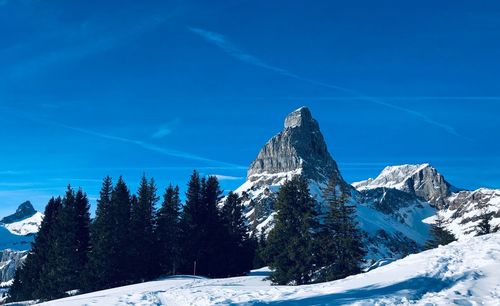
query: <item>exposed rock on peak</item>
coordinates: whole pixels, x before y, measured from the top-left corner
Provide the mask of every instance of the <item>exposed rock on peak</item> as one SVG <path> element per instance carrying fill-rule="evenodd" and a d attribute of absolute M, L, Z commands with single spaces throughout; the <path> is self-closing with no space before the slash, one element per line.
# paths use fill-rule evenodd
<path fill-rule="evenodd" d="M 325 181 L 333 176 L 337 177 L 339 182 L 346 185 L 340 174 L 336 163 L 329 153 L 318 123 L 312 116 L 310 110 L 306 107 L 302 107 L 289 114 L 285 119 L 284 130 L 269 140 L 259 153 L 256 159 L 252 164 L 248 172 L 248 179 L 252 181 L 252 177 L 266 175 L 273 177 L 279 174 L 283 174 L 293 172 L 299 172 L 307 178 L 319 182 Z M 266 183 L 273 183 L 268 181 Z"/>
<path fill-rule="evenodd" d="M 318 123 L 314 120 L 310 111 L 307 107 L 302 107 L 290 113 L 287 117 L 286 117 L 284 126 L 285 128 L 304 127 L 311 127 L 312 124 L 314 128 L 319 129 Z"/>
<path fill-rule="evenodd" d="M 440 209 L 446 206 L 445 198 L 457 189 L 447 182 L 441 174 L 431 165 L 427 164 L 390 166 L 385 168 L 377 178 L 355 183 L 352 183 L 354 187 L 361 191 L 370 189 L 381 188 L 391 188 L 407 192 L 415 195 L 435 205 Z"/>
<path fill-rule="evenodd" d="M 20 204 L 15 213 L 10 215 L 3 218 L 0 222 L 6 224 L 15 222 L 31 217 L 35 214 L 37 213 L 30 201 L 27 201 Z"/>

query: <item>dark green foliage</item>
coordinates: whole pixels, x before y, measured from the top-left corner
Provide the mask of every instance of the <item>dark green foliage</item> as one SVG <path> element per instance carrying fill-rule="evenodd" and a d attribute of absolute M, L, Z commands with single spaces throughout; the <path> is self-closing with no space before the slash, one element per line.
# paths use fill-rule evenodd
<path fill-rule="evenodd" d="M 181 204 L 178 185 L 174 188 L 171 184 L 165 192 L 162 205 L 157 214 L 157 225 L 155 233 L 157 241 L 158 251 L 157 249 L 160 273 L 166 275 L 174 275 L 176 272 L 179 265 L 180 257 L 180 245 L 179 228 L 180 208 Z"/>
<path fill-rule="evenodd" d="M 298 285 L 307 284 L 312 280 L 315 269 L 313 252 L 314 234 L 313 234 L 317 227 L 315 208 L 315 201 L 310 195 L 307 182 L 304 178 L 296 177 L 286 183 L 281 187 L 276 205 L 277 214 L 275 217 L 275 225 L 269 235 L 267 242 L 267 250 L 270 260 L 270 266 L 274 271 L 271 276 L 272 283 L 283 285 L 289 284 Z"/>
<path fill-rule="evenodd" d="M 56 222 L 54 239 L 51 245 L 48 259 L 43 266 L 39 285 L 43 293 L 40 297 L 47 299 L 51 299 L 64 296 L 66 291 L 80 288 L 80 277 L 87 260 L 87 255 L 89 244 L 89 225 L 90 221 L 88 200 L 83 191 L 79 190 L 76 195 L 69 185 L 65 196 L 62 201 L 62 208 Z"/>
<path fill-rule="evenodd" d="M 32 248 L 23 265 L 16 272 L 14 282 L 9 292 L 10 297 L 8 301 L 13 301 L 32 300 L 44 296 L 44 293 L 39 285 L 42 271 L 44 265 L 48 260 L 51 247 L 55 238 L 55 225 L 62 207 L 62 200 L 59 198 L 51 198 L 46 207 L 44 213 L 45 216 L 42 222 L 38 233 L 32 245 Z"/>
<path fill-rule="evenodd" d="M 355 215 L 356 210 L 355 206 L 348 205 L 349 195 L 349 190 L 343 190 L 340 184 L 336 180 L 332 179 L 323 192 L 323 197 L 328 209 L 316 238 L 315 249 L 319 271 L 316 281 L 330 281 L 347 277 L 361 272 L 360 266 L 366 253 L 363 248 L 362 235 L 357 226 Z"/>
<path fill-rule="evenodd" d="M 253 260 L 256 246 L 256 242 L 247 235 L 249 231 L 243 213 L 243 206 L 241 202 L 241 198 L 235 193 L 229 193 L 225 200 L 222 210 L 222 220 L 226 230 L 225 234 L 227 235 L 224 255 L 226 256 L 225 264 L 223 266 L 226 276 L 232 276 L 243 275 L 249 272 L 253 265 Z"/>
<path fill-rule="evenodd" d="M 210 277 L 219 277 L 227 274 L 224 267 L 225 251 L 224 247 L 225 243 L 226 231 L 217 207 L 218 202 L 222 193 L 220 189 L 218 181 L 216 177 L 212 177 L 200 179 L 199 174 L 194 171 L 188 184 L 188 190 L 186 194 L 186 203 L 181 218 L 180 226 L 181 230 L 182 273 L 202 275 Z"/>
<path fill-rule="evenodd" d="M 128 249 L 131 199 L 130 193 L 121 176 L 113 189 L 112 179 L 108 176 L 104 178 L 99 198 L 97 202 L 96 216 L 91 225 L 91 246 L 88 263 L 83 274 L 83 290 L 87 292 L 100 289 L 104 289 L 119 286 L 128 283 L 130 261 Z"/>
<path fill-rule="evenodd" d="M 449 231 L 445 228 L 443 219 L 439 216 L 434 224 L 431 225 L 430 231 L 431 239 L 427 241 L 425 245 L 425 249 L 431 249 L 436 248 L 441 245 L 446 245 L 454 241 L 456 241 L 456 237 Z"/>
<path fill-rule="evenodd" d="M 254 256 L 254 260 L 253 267 L 256 269 L 264 267 L 268 265 L 269 261 L 268 256 L 266 251 L 267 249 L 266 236 L 264 230 L 261 230 L 261 231 L 257 240 L 257 243 Z"/>
<path fill-rule="evenodd" d="M 155 244 L 154 228 L 155 226 L 155 206 L 158 200 L 156 193 L 157 189 L 153 179 L 148 182 L 147 178 L 143 175 L 137 195 L 137 201 L 133 202 L 130 221 L 130 238 L 132 242 L 129 246 L 131 253 L 131 261 L 134 265 L 129 265 L 132 275 L 132 281 L 144 281 L 150 279 L 154 276 L 158 275 L 156 252 L 154 248 Z"/>
<path fill-rule="evenodd" d="M 478 225 L 477 226 L 477 236 L 485 235 L 488 234 L 492 233 L 492 229 L 490 223 L 489 223 L 491 219 L 493 214 L 491 213 L 483 213 L 480 218 L 480 221 Z"/>

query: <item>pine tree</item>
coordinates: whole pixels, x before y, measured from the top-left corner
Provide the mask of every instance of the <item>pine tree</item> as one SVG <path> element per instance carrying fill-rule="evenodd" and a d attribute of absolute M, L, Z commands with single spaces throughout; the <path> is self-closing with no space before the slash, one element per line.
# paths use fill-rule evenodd
<path fill-rule="evenodd" d="M 492 213 L 490 213 L 484 212 L 480 217 L 480 221 L 478 225 L 477 226 L 477 236 L 480 236 L 492 233 L 492 231 L 490 223 L 489 223 L 491 219 L 492 215 Z"/>
<path fill-rule="evenodd" d="M 38 299 L 45 295 L 40 286 L 40 280 L 43 267 L 48 260 L 50 251 L 54 240 L 54 234 L 56 222 L 59 214 L 62 208 L 62 200 L 59 198 L 51 198 L 46 207 L 44 213 L 44 218 L 40 226 L 39 232 L 35 238 L 31 250 L 22 266 L 16 270 L 13 286 L 9 289 L 9 301 L 17 301 Z"/>
<path fill-rule="evenodd" d="M 181 246 L 182 253 L 181 264 L 181 273 L 186 274 L 196 274 L 195 267 L 200 260 L 201 256 L 201 245 L 203 238 L 203 233 L 201 224 L 201 220 L 203 217 L 203 213 L 201 210 L 202 205 L 201 184 L 200 178 L 198 172 L 194 171 L 189 180 L 186 195 L 186 201 L 181 216 L 180 224 Z"/>
<path fill-rule="evenodd" d="M 227 256 L 226 251 L 227 235 L 227 230 L 224 226 L 222 218 L 218 208 L 218 204 L 221 199 L 223 193 L 220 187 L 218 180 L 215 176 L 210 176 L 206 179 L 202 179 L 202 208 L 205 212 L 203 223 L 202 223 L 205 234 L 204 240 L 202 246 L 203 257 L 200 263 L 199 270 L 201 275 L 205 275 L 209 277 L 223 277 L 227 276 L 225 257 Z"/>
<path fill-rule="evenodd" d="M 75 202 L 76 200 L 74 191 L 69 185 L 62 201 L 62 209 L 56 220 L 54 235 L 54 239 L 50 249 L 49 256 L 42 269 L 39 286 L 44 295 L 40 296 L 45 299 L 55 299 L 65 296 L 67 290 L 77 289 L 79 276 L 77 267 L 78 261 L 78 257 L 76 239 L 76 215 Z"/>
<path fill-rule="evenodd" d="M 111 218 L 110 222 L 112 225 L 110 229 L 113 253 L 111 278 L 111 282 L 116 285 L 125 284 L 129 283 L 131 278 L 130 271 L 131 257 L 130 246 L 133 241 L 130 237 L 131 233 L 129 228 L 131 220 L 131 195 L 129 189 L 121 176 L 119 178 L 111 194 L 111 200 L 110 204 L 111 210 Z"/>
<path fill-rule="evenodd" d="M 87 263 L 88 259 L 88 253 L 90 249 L 90 207 L 88 199 L 86 194 L 80 189 L 76 192 L 75 205 L 75 224 L 74 224 L 76 232 L 76 247 L 75 251 L 77 256 L 77 265 L 75 268 L 75 272 L 79 277 L 83 272 L 83 270 Z M 81 279 L 79 279 L 77 283 L 81 283 Z"/>
<path fill-rule="evenodd" d="M 222 209 L 222 220 L 226 229 L 227 240 L 226 241 L 225 254 L 227 257 L 224 266 L 226 276 L 234 276 L 243 275 L 248 272 L 252 268 L 255 251 L 255 244 L 254 240 L 250 238 L 248 233 L 249 231 L 243 213 L 243 206 L 240 198 L 236 193 L 229 193 L 224 202 Z"/>
<path fill-rule="evenodd" d="M 179 238 L 180 231 L 179 227 L 180 209 L 181 204 L 178 185 L 174 188 L 171 184 L 165 192 L 162 205 L 157 214 L 157 225 L 155 233 L 158 247 L 158 257 L 161 274 L 172 275 L 176 273 L 179 265 L 180 248 L 179 243 L 180 243 Z"/>
<path fill-rule="evenodd" d="M 441 245 L 446 245 L 454 241 L 456 241 L 456 237 L 449 231 L 445 228 L 443 220 L 441 216 L 438 216 L 435 223 L 431 225 L 430 231 L 431 239 L 427 241 L 425 245 L 425 249 L 431 249 L 436 248 Z"/>
<path fill-rule="evenodd" d="M 271 276 L 272 283 L 283 285 L 287 284 L 300 285 L 309 283 L 312 279 L 315 268 L 314 264 L 313 249 L 313 234 L 317 227 L 315 207 L 315 201 L 310 195 L 307 181 L 301 177 L 295 177 L 285 183 L 280 189 L 276 206 L 277 213 L 275 217 L 275 225 L 269 235 L 267 242 L 267 251 L 270 257 L 270 266 L 274 271 Z"/>
<path fill-rule="evenodd" d="M 99 198 L 97 201 L 96 216 L 91 224 L 90 231 L 91 232 L 90 239 L 91 248 L 89 254 L 89 259 L 82 276 L 83 282 L 83 291 L 88 292 L 103 289 L 110 288 L 118 284 L 113 276 L 115 268 L 113 266 L 113 262 L 117 252 L 113 246 L 112 232 L 114 225 L 112 221 L 111 203 L 111 199 L 113 188 L 112 178 L 108 176 L 104 178 Z"/>
<path fill-rule="evenodd" d="M 156 187 L 153 179 L 148 182 L 147 178 L 143 174 L 137 195 L 137 202 L 133 205 L 132 209 L 130 227 L 131 229 L 130 236 L 133 242 L 130 246 L 132 253 L 132 262 L 134 263 L 132 269 L 132 279 L 135 281 L 144 281 L 158 275 L 158 270 L 156 266 L 155 249 L 154 251 L 155 239 L 154 233 L 155 221 L 155 205 L 159 198 L 156 196 Z"/>
<path fill-rule="evenodd" d="M 366 253 L 363 248 L 362 235 L 357 226 L 355 218 L 356 207 L 348 205 L 349 194 L 348 190 L 344 190 L 337 180 L 333 177 L 323 192 L 323 198 L 328 207 L 328 211 L 324 219 L 316 236 L 315 247 L 317 259 L 317 264 L 320 269 L 317 281 L 330 281 L 343 278 L 360 272 L 362 260 Z"/>
<path fill-rule="evenodd" d="M 268 265 L 268 256 L 266 250 L 267 250 L 266 235 L 264 229 L 261 229 L 261 231 L 257 239 L 257 244 L 255 252 L 253 267 L 254 268 L 256 269 L 264 267 Z"/>
<path fill-rule="evenodd" d="M 210 277 L 220 277 L 227 274 L 224 267 L 226 235 L 226 230 L 223 224 L 221 216 L 217 206 L 222 194 L 216 177 L 200 178 L 198 172 L 194 171 L 188 184 L 188 190 L 186 194 L 186 202 L 180 221 L 183 260 L 182 263 L 182 273 L 189 274 L 203 275 Z"/>

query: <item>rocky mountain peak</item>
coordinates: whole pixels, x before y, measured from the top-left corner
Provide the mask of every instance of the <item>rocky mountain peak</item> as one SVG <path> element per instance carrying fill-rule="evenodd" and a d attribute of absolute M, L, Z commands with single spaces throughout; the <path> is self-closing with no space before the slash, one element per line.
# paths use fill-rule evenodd
<path fill-rule="evenodd" d="M 11 223 L 25 219 L 31 217 L 35 214 L 37 213 L 32 204 L 30 201 L 26 201 L 19 205 L 19 206 L 16 210 L 16 212 L 10 215 L 3 218 L 0 222 L 6 224 Z"/>
<path fill-rule="evenodd" d="M 457 189 L 447 182 L 443 176 L 430 164 L 410 164 L 394 166 L 389 166 L 383 169 L 377 178 L 352 184 L 359 190 L 365 190 L 379 188 L 389 188 L 404 191 L 415 195 L 435 205 L 440 209 L 447 205 L 444 199 Z"/>
<path fill-rule="evenodd" d="M 251 181 L 253 176 L 271 175 L 283 175 L 289 173 L 300 173 L 310 179 L 319 182 L 323 182 L 335 175 L 339 182 L 347 185 L 342 178 L 335 162 L 328 151 L 326 143 L 320 130 L 318 122 L 312 117 L 310 110 L 306 107 L 301 107 L 288 115 L 285 120 L 284 126 L 284 130 L 270 139 L 264 146 L 259 153 L 255 161 L 252 163 L 248 172 L 248 179 Z"/>
<path fill-rule="evenodd" d="M 288 128 L 303 127 L 301 128 L 315 129 L 313 128 L 319 129 L 318 123 L 314 120 L 310 111 L 307 107 L 302 107 L 290 113 L 286 118 L 284 125 L 285 129 Z"/>

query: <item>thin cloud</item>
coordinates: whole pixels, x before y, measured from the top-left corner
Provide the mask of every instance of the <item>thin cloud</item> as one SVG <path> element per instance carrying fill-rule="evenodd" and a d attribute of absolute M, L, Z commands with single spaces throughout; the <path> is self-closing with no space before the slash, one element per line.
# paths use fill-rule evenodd
<path fill-rule="evenodd" d="M 300 76 L 282 68 L 268 64 L 259 58 L 247 52 L 230 42 L 224 35 L 198 28 L 192 27 L 188 27 L 189 30 L 201 37 L 210 43 L 213 44 L 229 55 L 243 62 L 266 69 L 291 78 L 312 84 L 339 91 L 352 95 L 369 102 L 380 105 L 400 111 L 416 117 L 429 124 L 438 127 L 455 136 L 462 137 L 453 127 L 435 120 L 420 112 L 393 104 L 377 98 L 369 96 L 355 90 Z"/>
<path fill-rule="evenodd" d="M 100 32 L 97 28 L 87 32 L 79 33 L 75 30 L 71 31 L 63 31 L 58 34 L 70 37 L 80 34 L 81 40 L 68 46 L 45 53 L 27 60 L 20 64 L 16 64 L 10 68 L 10 77 L 23 77 L 28 74 L 39 73 L 44 69 L 53 65 L 67 62 L 76 61 L 87 57 L 96 54 L 109 50 L 134 39 L 146 33 L 155 29 L 175 14 L 171 13 L 170 15 L 159 17 L 152 17 L 137 23 L 132 28 L 123 28 L 120 32 L 105 36 L 99 36 Z"/>
<path fill-rule="evenodd" d="M 97 137 L 135 145 L 144 149 L 173 157 L 205 162 L 216 163 L 224 165 L 238 166 L 227 163 L 203 157 L 189 153 L 175 150 L 168 149 L 160 147 L 141 141 L 123 137 L 115 136 L 93 131 L 77 127 L 70 126 L 62 124 L 56 124 L 62 127 Z"/>
<path fill-rule="evenodd" d="M 232 176 L 226 175 L 216 174 L 212 174 L 209 176 L 214 176 L 220 181 L 230 181 L 243 180 L 246 178 L 242 177 Z"/>
<path fill-rule="evenodd" d="M 181 119 L 176 118 L 176 119 L 164 124 L 157 129 L 151 136 L 152 139 L 161 139 L 173 133 L 173 132 L 175 128 L 179 123 Z"/>

